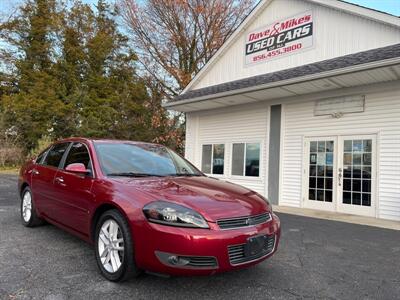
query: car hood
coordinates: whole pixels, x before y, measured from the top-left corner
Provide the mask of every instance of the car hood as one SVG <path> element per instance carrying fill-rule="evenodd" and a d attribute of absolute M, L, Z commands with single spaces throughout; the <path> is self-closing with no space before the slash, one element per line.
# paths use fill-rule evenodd
<path fill-rule="evenodd" d="M 214 222 L 219 219 L 255 215 L 269 211 L 268 203 L 259 195 L 255 192 L 241 186 L 235 184 L 209 177 L 202 176 L 200 177 L 175 177 L 136 179 L 117 179 L 124 184 L 145 193 L 154 200 L 164 200 L 187 206 L 199 212 L 209 221 Z"/>

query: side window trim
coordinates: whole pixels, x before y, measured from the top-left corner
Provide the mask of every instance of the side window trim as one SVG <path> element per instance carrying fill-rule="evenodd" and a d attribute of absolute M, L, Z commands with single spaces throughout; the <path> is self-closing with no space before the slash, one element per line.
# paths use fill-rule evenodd
<path fill-rule="evenodd" d="M 66 150 L 63 155 L 62 159 L 61 159 L 59 164 L 58 169 L 63 170 L 65 166 L 64 167 L 66 159 L 69 153 L 71 148 L 74 143 L 75 142 L 69 142 L 69 144 Z"/>
<path fill-rule="evenodd" d="M 54 168 L 54 167 L 43 163 L 46 161 L 47 157 L 50 152 L 54 147 L 57 144 L 54 144 L 50 146 L 47 151 L 45 155 L 42 159 L 40 164 L 41 166 L 49 168 L 50 166 L 50 168 Z"/>
<path fill-rule="evenodd" d="M 60 143 L 56 143 L 52 145 L 51 146 L 47 151 L 46 155 L 44 156 L 40 165 L 44 167 L 50 168 L 58 170 L 60 169 L 61 162 L 62 162 L 64 158 L 66 153 L 69 149 L 70 148 L 72 143 L 70 142 L 58 142 Z M 43 164 L 46 160 L 48 155 L 54 147 L 61 144 L 69 144 L 64 152 L 59 164 L 58 165 L 57 167 L 52 165 L 44 164 Z"/>
<path fill-rule="evenodd" d="M 53 146 L 49 146 L 48 148 L 43 151 L 41 151 L 43 152 L 39 154 L 35 161 L 35 164 L 42 165 L 43 162 L 46 158 L 49 151 Z M 41 155 L 43 156 L 41 158 L 38 162 L 37 158 Z"/>
<path fill-rule="evenodd" d="M 65 171 L 65 163 L 70 151 L 72 148 L 74 144 L 78 144 L 79 143 L 85 146 L 89 156 L 91 168 L 91 172 L 89 175 L 90 177 L 95 178 L 95 175 L 93 161 L 92 156 L 89 149 L 88 145 L 82 141 L 73 141 L 75 142 L 71 142 L 71 143 L 67 149 L 67 150 L 60 163 L 61 163 L 60 168 L 63 171 Z"/>

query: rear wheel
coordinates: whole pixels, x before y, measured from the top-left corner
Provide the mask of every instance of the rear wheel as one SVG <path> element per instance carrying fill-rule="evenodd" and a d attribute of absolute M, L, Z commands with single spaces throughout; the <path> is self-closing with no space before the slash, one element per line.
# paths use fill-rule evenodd
<path fill-rule="evenodd" d="M 23 225 L 27 227 L 32 227 L 43 224 L 43 220 L 38 217 L 36 211 L 32 196 L 32 193 L 29 187 L 26 187 L 23 191 L 21 195 L 21 204 L 20 208 L 21 212 L 21 217 Z"/>
<path fill-rule="evenodd" d="M 118 210 L 111 210 L 105 212 L 99 219 L 96 227 L 95 236 L 95 252 L 97 264 L 103 276 L 111 281 L 122 281 L 138 275 L 140 272 L 135 263 L 134 257 L 133 242 L 129 226 L 126 220 Z"/>

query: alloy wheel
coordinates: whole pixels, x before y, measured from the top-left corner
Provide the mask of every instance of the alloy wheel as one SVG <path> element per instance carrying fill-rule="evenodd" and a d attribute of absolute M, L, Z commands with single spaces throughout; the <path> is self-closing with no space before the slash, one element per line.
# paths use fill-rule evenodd
<path fill-rule="evenodd" d="M 100 230 L 98 237 L 98 251 L 101 262 L 105 270 L 110 273 L 114 273 L 118 271 L 123 263 L 124 253 L 124 241 L 121 229 L 116 221 L 112 219 L 107 219 L 103 224 Z"/>
<path fill-rule="evenodd" d="M 28 191 L 26 191 L 23 197 L 22 210 L 22 215 L 25 222 L 29 222 L 31 218 L 32 212 L 32 200 L 31 193 Z"/>

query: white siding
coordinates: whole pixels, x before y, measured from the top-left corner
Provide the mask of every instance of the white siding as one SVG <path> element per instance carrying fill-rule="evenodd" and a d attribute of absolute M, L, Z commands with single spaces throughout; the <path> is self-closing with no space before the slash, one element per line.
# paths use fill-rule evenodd
<path fill-rule="evenodd" d="M 314 101 L 286 104 L 283 109 L 284 127 L 282 174 L 282 186 L 280 204 L 284 205 L 301 207 L 302 185 L 303 137 L 308 136 L 327 136 L 365 134 L 377 133 L 377 170 L 378 174 L 377 191 L 377 201 L 378 217 L 387 219 L 400 220 L 400 87 L 393 91 L 366 94 L 365 113 L 345 114 L 342 118 L 336 119 L 329 116 L 313 117 Z"/>
<path fill-rule="evenodd" d="M 190 89 L 196 89 L 244 78 L 277 71 L 349 54 L 399 43 L 400 39 L 400 28 L 384 24 L 379 22 L 301 0 L 275 0 L 260 13 L 245 31 L 241 33 L 235 41 L 225 49 L 213 63 L 194 84 Z M 244 63 L 244 43 L 245 33 L 280 20 L 311 9 L 313 10 L 314 24 L 314 47 L 310 49 L 295 54 L 270 61 L 246 67 Z"/>
<path fill-rule="evenodd" d="M 197 143 L 196 134 L 198 127 L 198 117 L 193 115 L 194 114 L 186 114 L 186 122 L 185 143 L 185 158 L 192 162 L 194 162 L 195 157 L 194 155 Z"/>
<path fill-rule="evenodd" d="M 212 175 L 247 187 L 254 190 L 265 196 L 267 185 L 266 173 L 268 144 L 267 139 L 269 106 L 264 103 L 242 106 L 238 106 L 210 111 L 191 113 L 187 114 L 186 152 L 185 156 L 200 169 L 201 167 L 201 152 L 203 144 L 221 143 L 225 144 L 225 157 L 224 176 Z M 255 177 L 231 176 L 231 148 L 233 142 L 259 142 L 261 145 L 260 170 L 260 178 Z"/>

